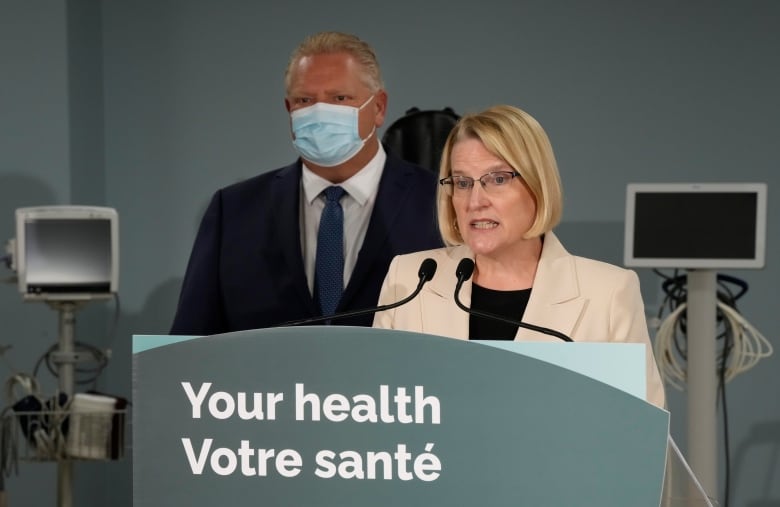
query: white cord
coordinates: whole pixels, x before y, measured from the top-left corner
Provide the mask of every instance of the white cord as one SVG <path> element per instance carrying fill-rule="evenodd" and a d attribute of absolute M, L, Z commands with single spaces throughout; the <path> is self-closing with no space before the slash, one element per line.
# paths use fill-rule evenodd
<path fill-rule="evenodd" d="M 762 359 L 773 355 L 773 348 L 771 344 L 761 333 L 733 308 L 719 301 L 717 305 L 726 320 L 733 334 L 733 344 L 728 356 L 724 377 L 726 382 L 754 367 Z M 683 302 L 662 322 L 656 334 L 654 351 L 661 377 L 678 390 L 683 390 L 687 377 L 687 373 L 685 361 L 675 349 L 674 342 L 678 319 L 687 306 Z"/>
<path fill-rule="evenodd" d="M 674 338 L 678 318 L 687 306 L 683 303 L 674 310 L 667 318 L 663 320 L 656 334 L 654 352 L 661 377 L 678 390 L 682 390 L 686 376 L 685 365 L 680 362 L 679 355 L 675 353 L 673 346 Z"/>
<path fill-rule="evenodd" d="M 19 400 L 29 395 L 40 397 L 40 390 L 39 385 L 35 377 L 29 375 L 24 373 L 16 373 L 7 379 L 5 387 L 5 394 L 6 400 L 9 405 L 12 405 Z M 22 390 L 21 395 L 17 392 L 17 388 Z"/>
<path fill-rule="evenodd" d="M 738 352 L 733 358 L 726 370 L 726 381 L 731 381 L 735 376 L 752 368 L 762 359 L 771 356 L 773 352 L 773 348 L 771 344 L 762 334 L 734 309 L 727 305 L 719 303 L 719 307 L 729 321 L 735 332 L 735 340 L 734 347 Z"/>

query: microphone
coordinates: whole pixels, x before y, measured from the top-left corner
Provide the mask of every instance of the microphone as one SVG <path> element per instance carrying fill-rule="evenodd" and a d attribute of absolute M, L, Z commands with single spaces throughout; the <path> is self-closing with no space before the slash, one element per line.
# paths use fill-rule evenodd
<path fill-rule="evenodd" d="M 571 338 L 560 332 L 552 329 L 514 320 L 493 314 L 468 308 L 459 300 L 459 294 L 463 283 L 471 277 L 475 268 L 475 262 L 468 258 L 463 258 L 459 263 L 456 269 L 457 282 L 454 294 L 454 299 L 457 306 L 464 311 L 472 315 L 479 317 L 496 320 L 518 326 L 520 327 L 556 337 L 566 342 L 574 342 Z"/>
<path fill-rule="evenodd" d="M 278 327 L 285 327 L 314 324 L 338 319 L 355 317 L 395 308 L 407 303 L 416 297 L 421 291 L 423 286 L 434 277 L 437 267 L 436 261 L 430 258 L 426 258 L 421 264 L 418 273 L 419 281 L 417 287 L 410 295 L 403 299 L 394 303 L 366 309 L 337 313 L 330 315 L 285 322 Z"/>

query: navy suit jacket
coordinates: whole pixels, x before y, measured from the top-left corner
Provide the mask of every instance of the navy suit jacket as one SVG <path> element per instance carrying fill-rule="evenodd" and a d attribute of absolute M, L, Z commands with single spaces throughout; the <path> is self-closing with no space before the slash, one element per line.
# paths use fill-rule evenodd
<path fill-rule="evenodd" d="M 319 316 L 320 312 L 309 290 L 304 269 L 299 228 L 299 198 L 302 167 L 299 160 L 292 165 L 257 176 L 217 191 L 203 217 L 192 251 L 184 279 L 171 334 L 206 335 L 273 326 L 292 320 Z M 434 248 L 442 245 L 436 219 L 436 177 L 433 172 L 408 163 L 388 153 L 368 229 L 353 271 L 336 312 L 365 309 L 376 306 L 381 286 L 391 261 L 395 255 Z M 371 326 L 373 314 L 338 321 L 333 324 Z"/>

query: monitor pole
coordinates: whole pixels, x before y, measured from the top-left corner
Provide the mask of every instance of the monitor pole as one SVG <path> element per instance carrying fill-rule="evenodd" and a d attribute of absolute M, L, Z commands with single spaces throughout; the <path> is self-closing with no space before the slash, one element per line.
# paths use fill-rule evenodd
<path fill-rule="evenodd" d="M 687 371 L 688 396 L 687 403 L 687 429 L 688 452 L 691 467 L 707 495 L 714 501 L 717 497 L 716 406 L 717 402 L 716 350 L 717 330 L 717 288 L 716 284 L 717 274 L 713 269 L 688 270 L 687 277 L 687 324 L 688 328 Z"/>
<path fill-rule="evenodd" d="M 78 356 L 75 350 L 75 336 L 76 310 L 84 303 L 76 301 L 54 301 L 48 303 L 52 308 L 58 311 L 59 319 L 59 339 L 57 352 L 54 356 L 54 361 L 57 365 L 59 384 L 59 391 L 66 394 L 69 400 L 72 400 L 75 382 L 75 364 L 78 360 Z M 72 507 L 72 499 L 73 463 L 69 457 L 63 456 L 58 461 L 58 486 L 57 491 L 58 507 Z"/>

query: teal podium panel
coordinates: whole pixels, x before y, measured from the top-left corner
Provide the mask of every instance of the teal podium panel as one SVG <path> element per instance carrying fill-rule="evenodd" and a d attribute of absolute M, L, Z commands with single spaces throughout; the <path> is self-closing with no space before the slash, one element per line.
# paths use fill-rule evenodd
<path fill-rule="evenodd" d="M 661 497 L 670 414 L 624 391 L 552 363 L 493 346 L 416 333 L 352 327 L 303 327 L 257 330 L 204 337 L 136 336 L 133 342 L 133 505 L 137 507 L 241 505 L 294 506 L 540 506 L 659 507 Z"/>

